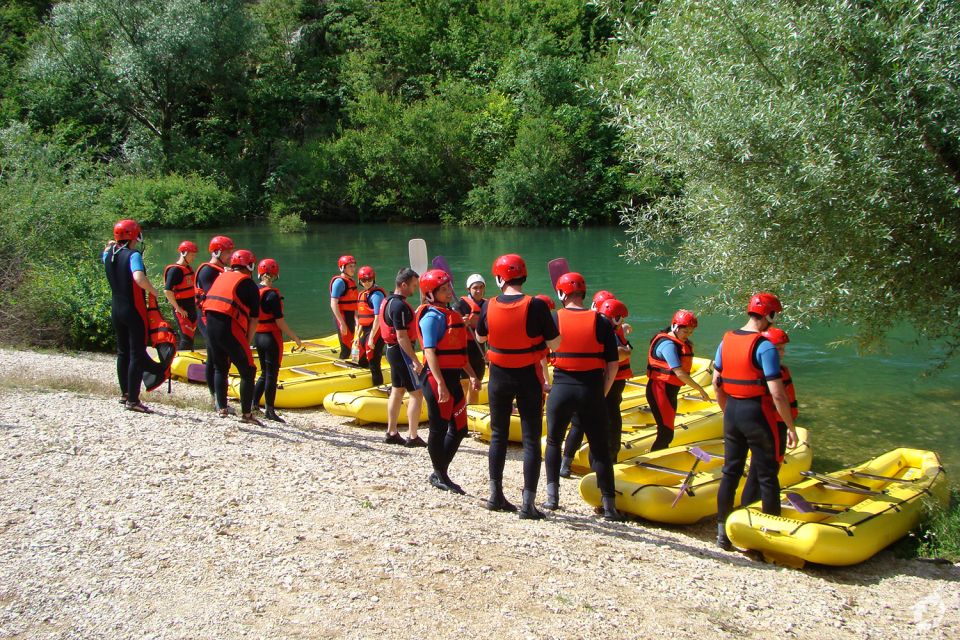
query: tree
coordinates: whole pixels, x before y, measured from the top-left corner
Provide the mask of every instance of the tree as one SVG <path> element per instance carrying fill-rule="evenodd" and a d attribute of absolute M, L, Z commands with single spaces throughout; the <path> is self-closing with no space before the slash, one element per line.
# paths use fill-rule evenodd
<path fill-rule="evenodd" d="M 632 160 L 639 166 L 682 177 L 682 186 L 676 196 L 643 203 L 627 212 L 630 260 L 664 255 L 679 284 L 709 283 L 718 293 L 705 299 L 709 306 L 740 311 L 750 291 L 767 288 L 782 294 L 789 318 L 800 324 L 822 318 L 854 325 L 860 347 L 877 346 L 894 326 L 906 320 L 927 338 L 945 340 L 950 356 L 960 347 L 960 73 L 960 7 L 955 2 L 907 0 L 794 2 L 786 0 L 665 0 L 647 26 L 624 19 L 620 22 L 622 84 L 607 83 L 606 101 L 617 111 L 616 121 L 628 137 Z M 623 3 L 610 1 L 610 11 L 622 11 Z"/>

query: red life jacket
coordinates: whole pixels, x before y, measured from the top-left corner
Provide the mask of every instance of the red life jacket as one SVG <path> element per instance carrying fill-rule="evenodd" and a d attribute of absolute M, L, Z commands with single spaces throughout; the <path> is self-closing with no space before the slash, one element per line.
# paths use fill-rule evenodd
<path fill-rule="evenodd" d="M 375 292 L 379 292 L 386 297 L 386 293 L 378 284 L 373 286 L 359 293 L 357 304 L 357 320 L 359 325 L 364 327 L 373 325 L 375 314 L 368 300 L 370 295 Z"/>
<path fill-rule="evenodd" d="M 203 311 L 203 305 L 207 292 L 200 287 L 195 285 L 196 304 L 199 313 Z M 197 268 L 196 275 L 198 275 L 204 267 L 209 267 L 217 271 L 221 274 L 225 271 L 222 266 L 209 262 L 205 262 Z M 197 282 L 197 278 L 195 277 L 195 283 Z"/>
<path fill-rule="evenodd" d="M 346 288 L 344 292 L 338 299 L 338 306 L 341 312 L 349 311 L 354 313 L 357 309 L 358 296 L 356 284 L 350 277 L 342 273 L 331 278 L 329 285 L 329 290 L 332 291 L 333 284 L 337 279 L 341 279 L 346 283 Z"/>
<path fill-rule="evenodd" d="M 737 331 L 729 331 L 724 335 L 721 346 L 721 363 L 723 368 L 719 376 L 724 392 L 735 398 L 749 398 L 760 397 L 769 394 L 763 371 L 755 363 L 755 353 L 761 341 L 767 340 L 758 332 Z"/>
<path fill-rule="evenodd" d="M 681 386 L 685 383 L 677 377 L 666 361 L 656 357 L 656 346 L 663 338 L 676 343 L 680 356 L 680 369 L 689 374 L 692 368 L 694 354 L 692 342 L 683 341 L 668 333 L 664 332 L 655 335 L 649 344 L 647 364 L 648 379 L 652 381 L 661 381 L 674 386 Z"/>
<path fill-rule="evenodd" d="M 440 369 L 461 369 L 467 365 L 467 336 L 465 324 L 461 315 L 450 308 L 434 305 L 421 305 L 416 312 L 416 322 L 418 338 L 419 340 L 419 324 L 425 313 L 431 308 L 442 313 L 446 322 L 446 330 L 441 339 L 436 346 L 436 352 L 439 363 Z"/>
<path fill-rule="evenodd" d="M 546 343 L 541 336 L 533 338 L 529 337 L 526 330 L 528 313 L 532 298 L 525 295 L 518 300 L 507 303 L 500 302 L 496 298 L 488 299 L 486 313 L 488 336 L 488 356 L 491 363 L 503 368 L 520 368 L 538 363 L 547 351 Z"/>
<path fill-rule="evenodd" d="M 386 313 L 391 301 L 395 299 L 401 301 L 410 311 L 411 317 L 414 315 L 412 307 L 406 301 L 405 297 L 395 293 L 388 296 L 381 305 L 379 314 L 380 320 L 380 330 L 381 336 L 386 344 L 396 345 L 398 343 L 397 338 L 397 328 L 392 325 Z M 403 327 L 399 327 L 400 330 L 405 330 L 410 332 L 410 325 Z"/>
<path fill-rule="evenodd" d="M 591 371 L 605 368 L 604 347 L 596 338 L 596 327 L 599 316 L 596 312 L 589 310 L 581 310 L 561 309 L 557 311 L 558 327 L 560 331 L 560 344 L 554 354 L 554 368 L 569 371 Z"/>
<path fill-rule="evenodd" d="M 170 367 L 176 352 L 177 338 L 171 326 L 163 317 L 159 309 L 157 298 L 152 294 L 148 294 L 148 302 L 146 307 L 150 346 L 155 348 L 160 359 L 158 363 L 149 358 L 144 371 L 144 383 L 147 390 L 152 391 L 170 377 Z"/>
<path fill-rule="evenodd" d="M 264 297 L 270 292 L 275 292 L 280 300 L 281 308 L 281 314 L 283 310 L 283 299 L 278 289 L 272 287 L 260 286 L 259 291 L 261 304 L 261 308 L 256 333 L 272 333 L 280 331 L 274 314 L 265 310 L 262 304 Z"/>
<path fill-rule="evenodd" d="M 176 263 L 167 266 L 164 270 L 163 277 L 166 282 L 169 269 L 179 269 L 183 274 L 183 279 L 181 283 L 173 288 L 172 291 L 176 300 L 187 300 L 195 297 L 196 295 L 194 280 L 194 273 L 192 269 L 189 265 L 183 265 Z"/>
<path fill-rule="evenodd" d="M 474 339 L 474 331 L 469 322 L 475 317 L 478 317 L 481 313 L 482 309 L 481 305 L 474 300 L 472 296 L 468 295 L 460 297 L 460 300 L 467 304 L 470 308 L 470 313 L 464 317 L 467 328 L 468 336 Z"/>
<path fill-rule="evenodd" d="M 224 271 L 216 280 L 205 298 L 204 307 L 205 312 L 219 312 L 232 319 L 232 332 L 241 344 L 248 344 L 248 339 L 246 334 L 250 319 L 250 309 L 242 302 L 237 294 L 237 289 L 241 282 L 250 278 L 250 274 L 239 271 Z"/>
<path fill-rule="evenodd" d="M 630 361 L 630 357 L 628 354 L 624 359 L 620 360 L 615 380 L 630 379 L 633 375 Z M 624 332 L 622 326 L 618 326 L 615 330 L 616 338 L 617 336 L 618 347 L 625 347 L 628 343 Z"/>

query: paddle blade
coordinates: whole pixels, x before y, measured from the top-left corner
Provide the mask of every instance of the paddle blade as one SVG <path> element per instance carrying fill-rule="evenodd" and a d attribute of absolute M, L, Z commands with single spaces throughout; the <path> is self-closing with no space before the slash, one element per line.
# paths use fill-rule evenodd
<path fill-rule="evenodd" d="M 710 462 L 713 456 L 699 447 L 692 447 L 688 452 L 700 461 L 705 462 Z"/>
<path fill-rule="evenodd" d="M 409 239 L 408 246 L 409 257 L 410 263 L 410 267 L 420 275 L 427 271 L 429 263 L 426 244 L 424 239 L 418 238 Z"/>
<path fill-rule="evenodd" d="M 556 284 L 559 278 L 566 273 L 570 272 L 569 264 L 566 258 L 556 258 L 548 262 L 548 271 L 552 285 L 556 290 Z"/>
<path fill-rule="evenodd" d="M 440 270 L 446 273 L 452 278 L 453 274 L 448 262 L 443 255 L 439 255 L 434 257 L 431 263 L 432 268 Z"/>

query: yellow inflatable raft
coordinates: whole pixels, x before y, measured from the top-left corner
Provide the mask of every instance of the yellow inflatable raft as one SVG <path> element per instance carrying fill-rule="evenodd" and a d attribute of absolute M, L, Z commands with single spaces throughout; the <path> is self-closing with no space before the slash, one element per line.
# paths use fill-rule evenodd
<path fill-rule="evenodd" d="M 635 458 L 626 463 L 615 465 L 616 506 L 622 511 L 654 521 L 672 524 L 692 524 L 717 513 L 717 494 L 722 474 L 724 445 L 722 439 L 712 439 L 685 446 L 673 447 Z M 790 484 L 802 478 L 801 473 L 809 469 L 812 462 L 812 452 L 807 441 L 807 431 L 799 427 L 797 431 L 800 442 L 796 448 L 787 451 L 779 476 L 781 484 Z M 583 477 L 580 483 L 580 494 L 587 503 L 598 507 L 602 502 L 594 472 Z M 745 477 L 737 488 L 737 501 L 745 483 Z"/>
<path fill-rule="evenodd" d="M 372 378 L 369 370 L 342 361 L 332 362 L 321 362 L 292 367 L 282 367 L 279 372 L 278 385 L 275 404 L 276 408 L 304 408 L 322 405 L 326 395 L 339 391 L 354 391 L 372 387 Z M 239 396 L 239 378 L 231 374 L 228 392 L 235 397 Z M 390 373 L 387 369 L 384 373 L 385 384 L 390 384 Z"/>
<path fill-rule="evenodd" d="M 347 391 L 331 393 L 324 398 L 323 405 L 326 410 L 335 415 L 351 417 L 362 423 L 387 423 L 387 401 L 390 393 L 388 388 L 373 387 L 357 391 Z M 405 394 L 398 422 L 400 424 L 407 424 L 407 406 L 409 395 Z M 487 388 L 485 380 L 478 395 L 481 402 L 487 402 Z M 421 407 L 420 416 L 421 423 L 425 423 L 427 419 L 426 403 L 422 403 Z"/>
<path fill-rule="evenodd" d="M 725 523 L 728 536 L 737 547 L 761 551 L 768 560 L 800 568 L 805 562 L 842 566 L 863 562 L 913 529 L 920 521 L 929 503 L 946 506 L 948 499 L 948 483 L 938 455 L 932 451 L 898 448 L 852 468 L 822 475 L 817 474 L 782 491 L 783 509 L 781 517 L 763 515 L 758 504 L 734 511 Z"/>
<path fill-rule="evenodd" d="M 284 342 L 283 366 L 297 366 L 335 359 L 339 356 L 339 345 L 336 333 L 329 336 L 303 341 L 303 350 L 297 350 L 295 342 Z M 197 382 L 205 382 L 206 350 L 196 350 L 192 351 L 178 352 L 171 364 L 171 376 L 184 381 Z M 253 354 L 255 363 L 260 369 L 255 348 Z M 236 368 L 231 366 L 231 373 L 236 375 Z"/>

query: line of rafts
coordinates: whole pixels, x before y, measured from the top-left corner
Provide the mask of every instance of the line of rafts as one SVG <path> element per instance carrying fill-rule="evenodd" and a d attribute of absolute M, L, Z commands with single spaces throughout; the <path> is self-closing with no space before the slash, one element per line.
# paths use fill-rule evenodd
<path fill-rule="evenodd" d="M 853 467 L 825 474 L 810 472 L 813 456 L 806 429 L 798 428 L 799 445 L 787 452 L 780 473 L 782 511 L 780 516 L 763 515 L 758 502 L 732 512 L 726 524 L 728 536 L 740 548 L 759 551 L 769 560 L 794 567 L 807 562 L 831 565 L 850 565 L 864 561 L 916 527 L 930 506 L 948 504 L 949 491 L 945 473 L 936 452 L 899 448 Z M 703 401 L 686 388 L 680 390 L 675 437 L 670 448 L 650 453 L 657 427 L 645 397 L 646 375 L 629 379 L 621 405 L 624 427 L 622 443 L 615 468 L 616 504 L 620 510 L 647 520 L 677 525 L 692 524 L 716 515 L 716 499 L 723 466 L 722 414 L 715 401 Z M 323 405 L 327 411 L 365 423 L 386 423 L 388 387 L 373 387 L 369 371 L 350 362 L 337 359 L 340 349 L 335 335 L 303 342 L 302 351 L 286 342 L 276 401 L 278 408 L 302 408 Z M 601 501 L 595 475 L 589 469 L 589 445 L 585 443 L 575 455 L 571 470 L 583 476 L 578 489 L 586 503 L 599 507 Z M 172 364 L 172 375 L 184 380 L 203 382 L 205 353 L 197 351 L 179 354 Z M 480 404 L 468 406 L 468 426 L 484 440 L 490 439 L 489 407 Z M 695 359 L 692 376 L 707 390 L 712 373 L 709 360 Z M 508 439 L 520 442 L 520 417 L 512 415 Z M 236 395 L 239 383 L 236 375 L 231 375 L 231 393 Z M 484 381 L 479 402 L 486 403 L 486 385 Z M 400 422 L 406 422 L 406 406 L 400 410 Z M 736 495 L 738 504 L 744 483 L 742 479 Z M 389 385 L 389 367 L 383 371 Z M 420 420 L 427 418 L 424 406 Z"/>

